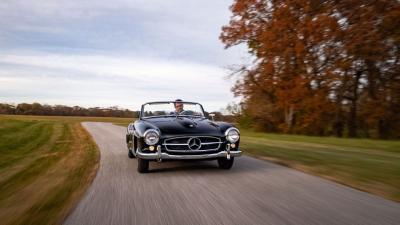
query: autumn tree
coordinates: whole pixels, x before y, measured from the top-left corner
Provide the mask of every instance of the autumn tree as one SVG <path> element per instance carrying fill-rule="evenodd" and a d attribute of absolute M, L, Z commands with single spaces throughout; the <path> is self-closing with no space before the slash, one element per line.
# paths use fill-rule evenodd
<path fill-rule="evenodd" d="M 15 106 L 11 105 L 12 104 L 0 103 L 0 114 L 14 114 L 15 112 Z"/>
<path fill-rule="evenodd" d="M 390 119 L 387 114 L 393 112 L 394 108 L 387 101 L 392 101 L 391 93 L 394 91 L 392 85 L 398 81 L 398 70 L 399 44 L 398 40 L 399 26 L 399 1 L 368 1 L 351 0 L 347 1 L 335 1 L 336 10 L 339 15 L 342 30 L 347 34 L 342 38 L 343 48 L 342 58 L 343 63 L 337 66 L 340 70 L 345 71 L 341 85 L 343 86 L 342 96 L 348 103 L 348 117 L 347 122 L 348 126 L 349 136 L 357 136 L 357 126 L 363 124 L 367 127 L 377 127 L 379 131 L 379 136 L 384 137 L 384 133 L 389 131 L 388 123 Z M 357 116 L 360 111 L 361 117 Z"/>
<path fill-rule="evenodd" d="M 254 120 L 256 125 L 265 130 L 323 135 L 333 133 L 341 137 L 346 124 L 349 136 L 356 136 L 359 124 L 375 127 L 380 123 L 385 126 L 387 115 L 394 113 L 397 100 L 393 100 L 397 89 L 399 48 L 398 42 L 399 28 L 398 23 L 399 3 L 395 1 L 355 1 L 283 0 L 262 1 L 258 0 L 236 0 L 231 7 L 232 15 L 229 25 L 223 27 L 220 38 L 227 48 L 244 43 L 256 59 L 252 65 L 241 67 L 236 73 L 240 76 L 232 90 L 237 95 L 242 96 L 245 110 Z M 366 117 L 364 111 L 371 108 L 375 112 L 367 117 L 369 122 L 360 121 L 359 114 Z"/>

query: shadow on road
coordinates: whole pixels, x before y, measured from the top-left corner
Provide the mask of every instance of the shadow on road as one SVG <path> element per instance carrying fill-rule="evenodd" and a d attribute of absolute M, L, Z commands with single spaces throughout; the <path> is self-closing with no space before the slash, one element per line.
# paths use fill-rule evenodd
<path fill-rule="evenodd" d="M 278 168 L 275 166 L 268 166 L 268 168 L 265 168 L 266 165 L 264 164 L 260 167 L 258 160 L 251 160 L 251 163 L 247 163 L 248 160 L 245 158 L 234 159 L 236 160 L 233 166 L 230 170 L 224 170 L 219 168 L 216 160 L 210 161 L 169 161 L 160 163 L 154 162 L 150 162 L 150 168 L 149 173 L 158 173 L 181 172 L 204 172 L 219 173 L 223 172 L 230 173 L 245 173 L 257 171 L 261 169 L 268 169 L 268 170 Z"/>
<path fill-rule="evenodd" d="M 208 171 L 219 170 L 219 169 L 216 162 L 212 161 L 199 161 L 185 162 L 186 161 L 179 162 L 175 162 L 169 161 L 171 162 L 161 162 L 163 163 L 151 162 L 150 165 L 150 169 L 149 173 L 171 172 L 186 171 L 197 171 L 199 170 L 204 171 Z"/>

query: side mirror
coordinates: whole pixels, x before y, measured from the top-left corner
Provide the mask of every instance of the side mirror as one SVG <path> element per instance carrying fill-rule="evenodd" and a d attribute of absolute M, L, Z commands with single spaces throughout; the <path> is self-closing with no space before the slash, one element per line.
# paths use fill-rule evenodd
<path fill-rule="evenodd" d="M 210 113 L 209 115 L 214 122 L 215 113 L 214 115 L 214 113 Z"/>

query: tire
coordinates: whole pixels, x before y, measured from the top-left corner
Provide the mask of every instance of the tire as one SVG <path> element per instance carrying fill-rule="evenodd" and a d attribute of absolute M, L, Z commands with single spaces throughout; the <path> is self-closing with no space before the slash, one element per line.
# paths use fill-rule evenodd
<path fill-rule="evenodd" d="M 135 158 L 135 156 L 133 152 L 131 151 L 133 150 L 128 150 L 128 157 L 132 159 L 133 158 Z"/>
<path fill-rule="evenodd" d="M 138 158 L 138 162 L 137 160 L 138 165 L 137 169 L 139 173 L 144 173 L 148 172 L 149 168 L 149 161 L 144 159 Z"/>
<path fill-rule="evenodd" d="M 219 158 L 218 160 L 218 164 L 219 168 L 228 170 L 231 169 L 232 165 L 233 166 L 234 159 L 232 156 L 232 158 L 228 160 L 229 159 L 223 158 Z"/>

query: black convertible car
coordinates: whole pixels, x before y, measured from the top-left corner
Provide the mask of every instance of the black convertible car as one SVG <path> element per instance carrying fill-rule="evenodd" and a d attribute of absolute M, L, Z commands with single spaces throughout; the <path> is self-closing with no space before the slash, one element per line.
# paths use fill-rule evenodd
<path fill-rule="evenodd" d="M 138 172 L 142 173 L 148 171 L 149 167 L 149 161 L 184 160 L 217 160 L 220 168 L 225 169 L 230 169 L 234 161 L 234 157 L 240 156 L 241 152 L 239 148 L 240 137 L 239 130 L 228 123 L 222 122 L 215 122 L 206 118 L 202 105 L 194 102 L 174 101 L 164 101 L 160 102 L 150 102 L 142 105 L 139 119 L 128 125 L 126 139 L 129 158 L 138 158 Z"/>

